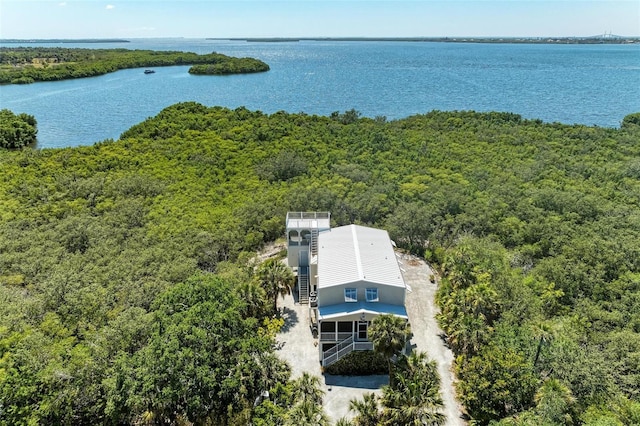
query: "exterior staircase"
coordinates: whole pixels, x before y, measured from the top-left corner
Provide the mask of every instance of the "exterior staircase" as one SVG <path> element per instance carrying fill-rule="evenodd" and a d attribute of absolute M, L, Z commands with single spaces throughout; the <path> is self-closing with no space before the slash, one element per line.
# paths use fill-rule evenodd
<path fill-rule="evenodd" d="M 318 247 L 318 238 L 319 232 L 317 228 L 315 228 L 311 230 L 311 240 L 310 244 L 311 254 L 312 257 L 317 255 Z"/>
<path fill-rule="evenodd" d="M 309 251 L 300 251 L 299 254 L 298 279 L 299 299 L 299 303 L 303 304 L 307 304 L 309 301 L 309 286 L 310 282 L 309 277 Z"/>
<path fill-rule="evenodd" d="M 322 367 L 327 367 L 336 362 L 354 350 L 354 343 L 353 336 L 351 336 L 346 339 L 338 343 L 334 347 L 323 352 L 322 363 Z"/>
<path fill-rule="evenodd" d="M 349 336 L 349 337 L 341 341 L 331 348 L 323 352 L 322 363 L 322 367 L 327 367 L 341 359 L 345 356 L 354 351 L 369 351 L 373 350 L 373 343 L 368 341 L 354 341 L 354 336 Z"/>

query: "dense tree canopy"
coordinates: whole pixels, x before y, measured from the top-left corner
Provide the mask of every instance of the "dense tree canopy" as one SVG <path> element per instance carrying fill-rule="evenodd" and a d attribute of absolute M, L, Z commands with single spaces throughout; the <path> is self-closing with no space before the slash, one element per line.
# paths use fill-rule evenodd
<path fill-rule="evenodd" d="M 0 148 L 21 148 L 30 145 L 35 144 L 37 131 L 35 117 L 24 113 L 16 114 L 6 108 L 0 111 Z"/>
<path fill-rule="evenodd" d="M 266 292 L 244 260 L 260 246 L 283 235 L 286 210 L 331 211 L 334 224 L 360 223 L 388 228 L 396 243 L 435 262 L 443 277 L 438 296 L 441 324 L 455 353 L 461 399 L 471 417 L 482 424 L 501 420 L 507 424 L 530 421 L 605 424 L 633 424 L 639 417 L 640 377 L 640 127 L 633 116 L 619 129 L 529 121 L 510 113 L 434 112 L 394 121 L 359 117 L 356 111 L 324 117 L 280 112 L 269 115 L 241 108 L 233 110 L 182 102 L 124 132 L 120 140 L 67 149 L 4 151 L 0 153 L 0 401 L 4 423 L 113 423 L 148 419 L 222 419 L 239 424 L 253 415 L 255 424 L 280 424 L 272 419 L 310 418 L 324 422 L 321 410 L 294 401 L 285 366 L 271 371 L 268 322 L 274 295 L 264 304 L 254 302 Z M 254 407 L 254 395 L 269 384 L 273 398 Z M 217 350 L 234 351 L 234 365 L 219 356 Z M 183 399 L 185 389 L 194 401 Z"/>

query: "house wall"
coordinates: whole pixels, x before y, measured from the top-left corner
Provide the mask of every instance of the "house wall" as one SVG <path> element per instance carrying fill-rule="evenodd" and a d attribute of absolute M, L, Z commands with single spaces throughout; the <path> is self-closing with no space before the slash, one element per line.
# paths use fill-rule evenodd
<path fill-rule="evenodd" d="M 317 278 L 318 272 L 318 267 L 317 263 L 312 263 L 310 266 L 310 283 L 311 285 L 310 290 L 312 290 L 317 287 L 318 277 Z"/>
<path fill-rule="evenodd" d="M 345 303 L 345 288 L 357 288 L 357 301 L 366 301 L 366 288 L 378 288 L 378 302 L 370 302 L 373 303 L 381 303 L 404 306 L 405 298 L 405 287 L 388 286 L 381 284 L 364 281 L 359 282 L 349 283 L 342 285 L 324 288 L 320 287 L 318 290 L 318 300 L 319 306 L 326 306 Z"/>
<path fill-rule="evenodd" d="M 310 233 L 310 230 L 291 229 L 287 229 L 287 255 L 288 265 L 291 267 L 298 267 L 299 257 L 299 253 L 301 250 L 308 251 L 309 249 L 309 241 L 305 241 L 301 235 L 303 231 Z"/>

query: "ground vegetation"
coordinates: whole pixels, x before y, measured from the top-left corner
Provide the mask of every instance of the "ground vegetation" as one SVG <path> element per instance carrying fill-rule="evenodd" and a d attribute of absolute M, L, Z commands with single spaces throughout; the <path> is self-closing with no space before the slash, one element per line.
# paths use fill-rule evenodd
<path fill-rule="evenodd" d="M 0 47 L 0 84 L 25 84 L 41 81 L 51 81 L 98 76 L 122 69 L 135 68 L 145 68 L 181 65 L 193 65 L 189 72 L 196 74 L 227 74 L 250 73 L 268 71 L 270 66 L 255 58 L 237 58 L 217 53 L 201 54 L 190 52 L 117 49 L 100 49 L 41 47 Z"/>
<path fill-rule="evenodd" d="M 355 111 L 324 116 L 229 109 L 182 102 L 127 130 L 118 141 L 102 141 L 92 146 L 46 150 L 4 150 L 0 157 L 0 424 L 59 424 L 149 422 L 219 422 L 223 424 L 281 424 L 305 417 L 322 425 L 325 416 L 312 402 L 296 400 L 287 367 L 273 358 L 272 337 L 279 324 L 272 305 L 283 287 L 262 285 L 258 266 L 248 261 L 260 246 L 283 236 L 286 211 L 331 211 L 333 225 L 356 223 L 386 228 L 399 247 L 425 257 L 440 271 L 439 320 L 454 353 L 459 395 L 469 417 L 477 424 L 639 424 L 640 415 L 640 127 L 632 114 L 619 129 L 530 121 L 512 113 L 432 112 L 397 120 L 363 118 Z M 408 411 L 419 413 L 436 396 L 416 394 L 408 384 L 401 397 L 389 393 L 379 413 L 401 419 Z"/>

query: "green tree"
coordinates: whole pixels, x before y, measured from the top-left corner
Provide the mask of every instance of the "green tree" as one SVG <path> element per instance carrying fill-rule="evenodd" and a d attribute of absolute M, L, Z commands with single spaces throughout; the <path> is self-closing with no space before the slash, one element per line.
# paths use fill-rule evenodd
<path fill-rule="evenodd" d="M 394 380 L 390 381 L 390 385 L 383 387 L 383 394 L 381 400 L 383 408 L 383 423 L 389 425 L 429 425 L 434 426 L 443 425 L 447 419 L 440 411 L 444 405 L 440 393 L 440 380 L 435 362 L 427 360 L 426 354 L 413 352 L 409 357 L 403 357 L 394 373 Z"/>
<path fill-rule="evenodd" d="M 362 400 L 352 399 L 349 403 L 349 407 L 350 411 L 354 411 L 356 414 L 352 422 L 354 426 L 374 426 L 378 425 L 381 418 L 381 413 L 378 404 L 378 397 L 373 393 L 365 393 Z"/>
<path fill-rule="evenodd" d="M 245 317 L 252 317 L 261 318 L 266 311 L 267 292 L 257 282 L 253 281 L 245 281 L 237 287 L 237 292 L 240 299 L 244 301 L 245 305 L 243 309 L 243 313 Z"/>
<path fill-rule="evenodd" d="M 532 405 L 534 395 L 538 385 L 538 379 L 534 373 L 532 361 L 513 348 L 506 346 L 487 346 L 477 355 L 466 359 L 460 356 L 456 361 L 456 372 L 461 381 L 458 386 L 458 390 L 461 401 L 467 408 L 472 418 L 483 424 L 524 411 Z"/>
<path fill-rule="evenodd" d="M 273 312 L 277 312 L 277 302 L 278 298 L 290 294 L 294 278 L 293 274 L 289 268 L 278 259 L 269 259 L 261 264 L 258 268 L 256 275 L 257 280 L 266 293 L 268 299 L 272 300 L 273 304 Z"/>
<path fill-rule="evenodd" d="M 320 379 L 316 376 L 312 375 L 305 371 L 302 376 L 293 381 L 293 393 L 297 402 L 308 402 L 315 405 L 322 405 L 322 403 L 324 392 L 320 387 Z"/>
<path fill-rule="evenodd" d="M 574 425 L 574 420 L 571 413 L 574 411 L 576 401 L 569 388 L 557 379 L 547 379 L 536 393 L 534 399 L 536 404 L 535 411 L 543 421 L 553 424 L 560 425 Z"/>
<path fill-rule="evenodd" d="M 224 423 L 227 417 L 237 415 L 259 395 L 285 377 L 276 365 L 283 363 L 269 354 L 274 344 L 270 337 L 256 332 L 256 319 L 243 319 L 240 314 L 242 303 L 232 291 L 232 285 L 216 277 L 196 276 L 186 283 L 174 287 L 162 295 L 154 304 L 156 317 L 155 328 L 147 345 L 131 357 L 116 374 L 109 390 L 111 404 L 115 407 L 123 403 L 124 407 L 112 411 L 132 421 L 148 417 L 158 423 L 182 420 L 199 423 L 210 421 Z"/>
<path fill-rule="evenodd" d="M 401 354 L 404 350 L 411 336 L 411 331 L 410 326 L 407 320 L 391 314 L 384 314 L 377 316 L 369 329 L 369 338 L 373 343 L 374 351 L 383 354 L 388 361 L 389 369 L 390 381 L 394 380 L 393 371 L 393 358 Z"/>
<path fill-rule="evenodd" d="M 302 425 L 325 426 L 329 424 L 328 418 L 322 407 L 323 392 L 320 387 L 320 381 L 317 376 L 313 376 L 305 371 L 302 376 L 292 382 L 292 393 L 294 401 L 294 405 L 287 413 L 285 417 L 285 425 Z"/>
<path fill-rule="evenodd" d="M 622 128 L 628 128 L 630 129 L 634 127 L 639 127 L 640 125 L 640 112 L 629 114 L 623 118 L 621 125 Z"/>
<path fill-rule="evenodd" d="M 2 109 L 0 112 L 0 148 L 21 148 L 35 143 L 37 131 L 35 118 L 33 116 L 23 113 L 17 115 L 7 109 Z"/>
<path fill-rule="evenodd" d="M 305 401 L 297 404 L 285 415 L 285 426 L 297 426 L 301 425 L 316 426 L 329 426 L 329 421 L 327 416 L 323 411 L 322 406 L 315 404 L 309 401 Z"/>

